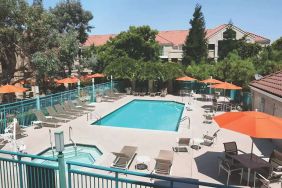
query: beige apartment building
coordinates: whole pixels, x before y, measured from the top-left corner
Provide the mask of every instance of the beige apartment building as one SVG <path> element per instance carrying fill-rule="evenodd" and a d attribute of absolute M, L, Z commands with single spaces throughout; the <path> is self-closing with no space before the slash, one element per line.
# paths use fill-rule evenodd
<path fill-rule="evenodd" d="M 184 45 L 186 38 L 189 33 L 189 30 L 172 30 L 168 31 L 159 31 L 156 37 L 156 42 L 157 40 L 161 47 L 160 57 L 162 60 L 167 61 L 177 62 L 182 60 L 182 53 L 183 55 L 182 46 Z M 208 43 L 208 57 L 217 61 L 218 57 L 218 51 L 219 41 L 224 40 L 224 33 L 229 26 L 228 24 L 224 24 L 212 29 L 206 29 L 206 36 Z M 257 43 L 263 46 L 270 45 L 270 40 L 264 37 L 248 32 L 244 31 L 236 26 L 232 25 L 232 29 L 236 32 L 236 39 L 240 39 L 245 36 L 247 41 L 251 43 Z M 105 44 L 109 39 L 115 37 L 115 34 L 111 34 L 107 35 L 90 35 L 87 40 L 84 44 L 84 46 L 89 46 L 93 45 L 98 46 Z"/>

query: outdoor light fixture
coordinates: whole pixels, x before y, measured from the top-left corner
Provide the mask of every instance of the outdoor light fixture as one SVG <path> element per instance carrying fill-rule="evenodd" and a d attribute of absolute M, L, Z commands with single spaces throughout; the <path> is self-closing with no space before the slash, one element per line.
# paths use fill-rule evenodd
<path fill-rule="evenodd" d="M 64 136 L 63 131 L 59 131 L 61 132 L 56 132 L 54 133 L 55 137 L 55 145 L 56 151 L 60 153 L 61 152 L 63 152 L 64 148 Z"/>

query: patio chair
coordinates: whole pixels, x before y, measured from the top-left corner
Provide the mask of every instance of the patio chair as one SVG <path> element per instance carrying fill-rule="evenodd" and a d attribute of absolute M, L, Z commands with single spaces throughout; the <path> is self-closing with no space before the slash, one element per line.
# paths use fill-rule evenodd
<path fill-rule="evenodd" d="M 125 88 L 126 92 L 127 95 L 131 95 L 131 88 Z"/>
<path fill-rule="evenodd" d="M 227 174 L 227 179 L 226 184 L 228 187 L 229 183 L 230 175 L 231 175 L 236 172 L 239 172 L 241 174 L 240 183 L 240 184 L 242 183 L 243 173 L 243 167 L 238 164 L 234 164 L 229 160 L 225 158 L 219 157 L 218 156 L 219 161 L 218 168 L 218 177 L 220 174 L 221 170 L 224 170 Z"/>
<path fill-rule="evenodd" d="M 138 92 L 134 91 L 132 92 L 133 96 L 138 96 L 140 94 Z"/>
<path fill-rule="evenodd" d="M 12 122 L 5 128 L 4 133 L 8 134 L 7 135 L 8 137 L 10 132 L 11 133 L 13 138 L 14 135 L 14 130 L 15 132 L 16 139 L 20 138 L 24 136 L 27 136 L 26 131 L 22 129 L 22 128 L 19 124 L 19 123 L 15 117 L 13 121 L 14 122 Z M 14 127 L 15 125 L 15 129 Z"/>
<path fill-rule="evenodd" d="M 213 119 L 213 114 L 212 114 L 206 113 L 208 114 L 204 114 L 205 120 L 202 122 L 206 124 L 211 124 Z"/>
<path fill-rule="evenodd" d="M 161 97 L 165 97 L 167 94 L 167 88 L 166 88 L 162 90 L 160 94 Z"/>
<path fill-rule="evenodd" d="M 16 139 L 20 138 L 24 136 L 27 136 L 26 131 L 22 129 L 22 128 L 18 122 L 17 120 L 15 127 L 16 126 L 15 132 L 16 130 L 15 136 L 16 134 Z"/>
<path fill-rule="evenodd" d="M 124 169 L 124 170 L 128 169 L 133 160 L 136 155 L 137 147 L 133 146 L 124 146 L 121 150 L 120 152 L 112 152 L 116 157 L 111 166 L 111 167 L 116 168 Z"/>
<path fill-rule="evenodd" d="M 112 89 L 113 94 L 117 96 L 124 97 L 125 95 L 125 94 L 120 92 L 115 88 Z"/>
<path fill-rule="evenodd" d="M 71 106 L 69 101 L 65 101 L 64 104 L 62 104 L 65 110 L 72 112 L 79 113 L 79 114 L 83 114 L 84 112 L 83 111 L 78 109 L 79 108 L 74 107 L 76 108 L 72 108 L 72 106 Z"/>
<path fill-rule="evenodd" d="M 0 145 L 4 145 L 3 146 L 7 143 L 8 143 L 12 140 L 13 134 L 11 133 L 2 133 L 4 134 L 0 134 Z"/>
<path fill-rule="evenodd" d="M 9 124 L 5 129 L 3 134 L 0 134 L 0 145 L 4 145 L 12 140 L 13 136 L 14 122 L 13 122 Z"/>
<path fill-rule="evenodd" d="M 174 147 L 173 146 L 173 151 L 176 152 L 188 152 L 188 148 L 190 144 L 190 140 L 192 139 L 189 138 L 178 138 L 177 141 L 178 146 Z"/>
<path fill-rule="evenodd" d="M 201 94 L 201 97 L 203 101 L 207 101 L 208 99 L 206 94 Z"/>
<path fill-rule="evenodd" d="M 112 98 L 113 99 L 117 99 L 115 100 L 122 98 L 120 94 L 117 94 L 110 90 L 106 90 L 108 91 L 105 91 L 105 97 Z"/>
<path fill-rule="evenodd" d="M 156 93 L 154 92 L 150 92 L 150 94 L 148 94 L 152 97 L 155 97 L 156 95 Z"/>
<path fill-rule="evenodd" d="M 145 96 L 146 94 L 146 92 L 140 92 L 139 95 L 141 96 Z"/>
<path fill-rule="evenodd" d="M 60 126 L 60 121 L 56 119 L 47 119 L 41 111 L 35 110 L 34 109 L 34 113 L 37 119 L 37 120 L 42 122 L 42 124 L 45 124 L 50 125 L 56 128 L 56 127 Z"/>
<path fill-rule="evenodd" d="M 71 109 L 77 110 L 81 112 L 82 113 L 92 112 L 94 110 L 92 110 L 82 107 L 78 106 L 80 107 L 75 106 L 73 102 L 71 101 L 66 101 L 66 102 Z"/>
<path fill-rule="evenodd" d="M 216 139 L 217 139 L 218 132 L 221 130 L 219 128 L 217 131 L 216 130 L 212 136 L 211 136 L 207 134 L 204 134 L 203 137 L 204 141 L 203 145 L 210 146 L 214 144 Z"/>
<path fill-rule="evenodd" d="M 282 179 L 282 153 L 276 150 L 274 150 L 271 154 L 269 160 L 270 165 L 271 163 L 271 167 L 269 168 L 262 168 L 258 170 L 255 171 L 254 180 L 254 188 L 256 185 L 256 180 L 258 180 L 266 187 L 271 187 L 270 185 L 274 183 L 281 183 Z"/>
<path fill-rule="evenodd" d="M 68 114 L 68 115 L 77 117 L 81 115 L 80 114 L 76 112 L 72 112 L 65 109 L 65 107 L 64 109 L 62 105 L 58 104 L 57 104 L 55 105 L 54 106 L 55 109 L 58 113 L 63 114 Z"/>
<path fill-rule="evenodd" d="M 276 150 L 274 150 L 270 156 L 269 161 L 269 162 L 275 171 L 282 171 L 282 153 Z"/>
<path fill-rule="evenodd" d="M 238 155 L 240 151 L 240 153 L 246 153 L 244 152 L 243 151 L 238 149 L 237 146 L 236 142 L 225 142 L 224 144 L 223 142 L 224 147 L 225 155 L 226 158 L 231 159 L 232 159 L 233 163 L 237 162 L 235 161 L 234 161 L 232 156 L 234 155 Z"/>
<path fill-rule="evenodd" d="M 47 111 L 49 115 L 54 117 L 56 118 L 60 118 L 68 120 L 71 120 L 77 118 L 74 116 L 70 115 L 57 112 L 55 110 L 53 107 L 50 106 L 46 108 Z"/>
<path fill-rule="evenodd" d="M 77 99 L 75 102 L 80 106 L 81 106 L 86 109 L 93 110 L 95 110 L 95 106 L 93 105 L 89 105 L 84 102 L 80 101 L 82 100 Z"/>
<path fill-rule="evenodd" d="M 156 164 L 154 168 L 153 173 L 165 175 L 169 175 L 170 173 L 173 160 L 173 152 L 168 150 L 160 150 L 160 151 L 157 158 L 155 158 L 156 162 Z"/>

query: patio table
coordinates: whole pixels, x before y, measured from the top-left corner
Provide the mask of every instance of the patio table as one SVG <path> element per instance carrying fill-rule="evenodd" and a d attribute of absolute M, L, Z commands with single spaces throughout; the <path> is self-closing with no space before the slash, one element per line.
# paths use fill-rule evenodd
<path fill-rule="evenodd" d="M 249 186 L 249 182 L 251 170 L 253 170 L 265 167 L 271 167 L 270 163 L 262 159 L 256 155 L 254 154 L 247 153 L 245 154 L 241 154 L 232 156 L 233 159 L 237 161 L 244 167 L 248 169 L 247 184 L 247 186 Z M 252 154 L 252 159 L 251 157 Z"/>
<path fill-rule="evenodd" d="M 148 165 L 150 161 L 150 157 L 146 156 L 137 156 L 136 161 L 135 169 L 141 170 L 145 170 L 146 168 L 148 171 Z"/>

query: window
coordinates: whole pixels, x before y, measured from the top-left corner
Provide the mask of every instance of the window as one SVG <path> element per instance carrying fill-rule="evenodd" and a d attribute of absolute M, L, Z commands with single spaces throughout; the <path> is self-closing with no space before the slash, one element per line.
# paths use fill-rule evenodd
<path fill-rule="evenodd" d="M 174 46 L 172 47 L 174 50 L 178 50 L 178 46 Z"/>
<path fill-rule="evenodd" d="M 164 54 L 164 46 L 161 46 L 160 49 L 159 53 L 162 57 Z"/>
<path fill-rule="evenodd" d="M 211 50 L 215 50 L 215 44 L 208 44 L 208 49 Z"/>

